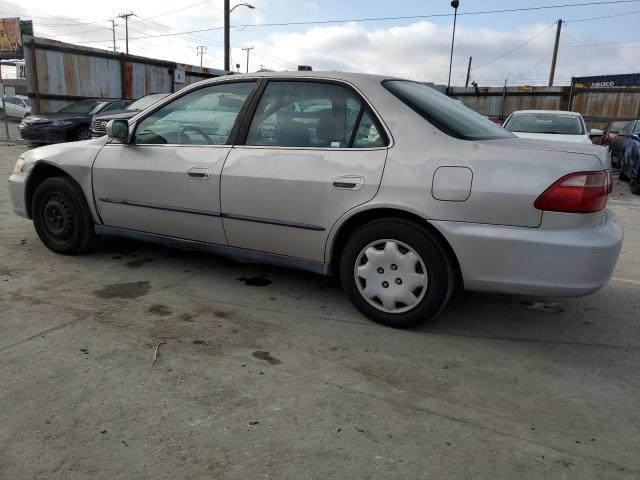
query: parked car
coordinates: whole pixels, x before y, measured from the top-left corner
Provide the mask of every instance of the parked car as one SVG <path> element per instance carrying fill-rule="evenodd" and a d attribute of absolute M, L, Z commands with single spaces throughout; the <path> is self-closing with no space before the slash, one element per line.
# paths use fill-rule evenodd
<path fill-rule="evenodd" d="M 627 123 L 627 124 L 613 140 L 610 145 L 610 152 L 612 159 L 613 165 L 620 165 L 623 158 L 625 145 L 630 136 L 640 134 L 640 119 L 636 120 L 633 120 Z"/>
<path fill-rule="evenodd" d="M 5 97 L 4 102 L 5 100 L 6 111 L 7 117 L 12 118 L 22 119 L 30 115 L 31 111 L 31 104 L 29 98 L 25 96 L 17 95 L 10 97 Z M 0 112 L 2 112 L 2 102 L 0 102 Z"/>
<path fill-rule="evenodd" d="M 636 194 L 640 194 L 640 137 L 637 135 L 631 135 L 627 140 L 624 147 L 624 153 L 620 165 L 619 179 L 622 181 L 629 181 L 632 193 Z"/>
<path fill-rule="evenodd" d="M 523 110 L 514 112 L 508 117 L 504 124 L 505 129 L 522 138 L 531 138 L 543 140 L 559 141 L 575 143 L 592 144 L 591 138 L 604 134 L 601 130 L 593 129 L 587 132 L 586 125 L 581 115 L 575 112 L 534 110 Z"/>
<path fill-rule="evenodd" d="M 91 122 L 91 133 L 94 138 L 100 137 L 106 134 L 106 124 L 113 119 L 129 119 L 136 115 L 139 111 L 143 110 L 169 95 L 169 93 L 156 93 L 142 97 L 122 109 L 116 110 L 111 110 L 94 115 Z"/>
<path fill-rule="evenodd" d="M 608 123 L 603 132 L 603 136 L 598 139 L 593 142 L 604 146 L 609 146 L 611 143 L 625 126 L 630 122 L 626 121 L 613 121 Z"/>
<path fill-rule="evenodd" d="M 119 110 L 127 106 L 131 102 L 127 100 L 88 99 L 73 103 L 54 113 L 33 114 L 23 119 L 19 127 L 19 131 L 22 138 L 34 144 L 47 144 L 81 140 L 85 140 L 91 138 L 90 124 L 92 116 L 98 113 Z"/>
<path fill-rule="evenodd" d="M 605 206 L 611 189 L 608 150 L 590 145 L 521 139 L 422 83 L 371 75 L 315 72 L 284 72 L 220 77 L 191 85 L 127 120 L 110 120 L 105 138 L 29 150 L 21 155 L 8 182 L 14 212 L 31 219 L 43 243 L 55 253 L 77 254 L 89 251 L 100 234 L 115 235 L 227 255 L 243 261 L 274 264 L 324 274 L 336 273 L 356 309 L 372 320 L 395 327 L 412 327 L 435 317 L 447 304 L 456 281 L 469 290 L 549 296 L 580 296 L 596 291 L 607 283 L 618 258 L 623 234 L 621 223 Z"/>

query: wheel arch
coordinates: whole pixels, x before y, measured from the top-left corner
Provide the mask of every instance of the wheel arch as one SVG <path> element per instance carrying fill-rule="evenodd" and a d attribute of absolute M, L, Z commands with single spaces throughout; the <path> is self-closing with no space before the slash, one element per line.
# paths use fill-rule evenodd
<path fill-rule="evenodd" d="M 61 177 L 69 178 L 80 187 L 78 183 L 70 174 L 59 167 L 46 162 L 38 162 L 33 168 L 29 175 L 25 191 L 25 200 L 26 210 L 29 218 L 33 218 L 32 209 L 32 202 L 35 191 L 42 182 L 50 178 Z"/>
<path fill-rule="evenodd" d="M 328 245 L 326 257 L 332 266 L 334 272 L 338 273 L 341 253 L 347 241 L 354 232 L 363 225 L 369 222 L 385 218 L 392 219 L 401 219 L 409 221 L 418 225 L 428 231 L 440 244 L 454 267 L 455 286 L 463 288 L 463 280 L 460 266 L 456 255 L 450 244 L 441 232 L 437 229 L 426 219 L 414 213 L 399 208 L 389 207 L 377 207 L 360 211 L 352 215 L 340 224 Z"/>

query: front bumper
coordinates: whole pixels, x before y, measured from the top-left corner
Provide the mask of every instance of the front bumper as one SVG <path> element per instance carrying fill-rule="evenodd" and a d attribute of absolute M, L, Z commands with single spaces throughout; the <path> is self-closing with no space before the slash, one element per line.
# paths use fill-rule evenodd
<path fill-rule="evenodd" d="M 55 126 L 47 125 L 39 126 L 36 124 L 29 124 L 25 127 L 24 124 L 20 124 L 18 128 L 21 138 L 30 142 L 35 143 L 49 144 L 65 142 L 69 140 L 69 129 L 64 126 Z"/>
<path fill-rule="evenodd" d="M 26 207 L 26 187 L 29 175 L 29 173 L 18 173 L 10 175 L 8 182 L 10 198 L 13 206 L 13 209 L 16 214 L 25 218 L 30 218 L 29 214 Z"/>
<path fill-rule="evenodd" d="M 587 295 L 596 291 L 606 285 L 612 274 L 619 255 L 623 238 L 623 228 L 615 213 L 607 210 L 601 224 L 567 229 L 544 229 L 544 225 L 538 228 L 527 228 L 440 221 L 431 222 L 449 242 L 456 255 L 461 268 L 465 288 L 469 290 L 515 294 L 557 297 L 573 297 Z"/>

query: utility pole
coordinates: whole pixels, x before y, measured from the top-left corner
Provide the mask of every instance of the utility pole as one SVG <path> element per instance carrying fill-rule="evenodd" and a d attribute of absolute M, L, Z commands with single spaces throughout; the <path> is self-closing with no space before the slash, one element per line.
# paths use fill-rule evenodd
<path fill-rule="evenodd" d="M 113 40 L 113 51 L 116 52 L 116 42 L 115 23 L 115 19 L 111 19 L 112 26 Z"/>
<path fill-rule="evenodd" d="M 224 70 L 229 71 L 230 69 L 230 0 L 224 0 Z"/>
<path fill-rule="evenodd" d="M 197 46 L 198 54 L 200 57 L 200 67 L 203 67 L 203 61 L 204 53 L 207 49 L 207 47 L 202 45 L 201 46 Z"/>
<path fill-rule="evenodd" d="M 450 58 L 449 72 L 447 88 L 447 94 L 449 94 L 450 87 L 451 81 L 452 65 L 452 61 L 454 49 L 455 37 L 456 28 L 457 14 L 457 10 L 459 6 L 459 0 L 452 0 L 451 3 L 451 7 L 454 8 L 454 16 L 453 29 L 451 49 Z"/>
<path fill-rule="evenodd" d="M 247 52 L 247 58 L 246 69 L 246 73 L 249 73 L 249 63 L 250 51 L 255 47 L 243 47 L 242 50 Z"/>
<path fill-rule="evenodd" d="M 472 61 L 472 57 L 470 55 L 468 66 L 467 74 L 466 78 L 465 87 L 467 87 L 469 86 L 470 76 Z"/>
<path fill-rule="evenodd" d="M 130 16 L 134 16 L 135 14 L 134 13 L 130 11 L 129 13 L 123 14 L 118 15 L 118 18 L 123 18 L 125 21 L 125 28 L 126 48 L 126 54 L 129 54 L 129 45 L 128 24 L 128 20 Z"/>
<path fill-rule="evenodd" d="M 551 68 L 549 82 L 549 87 L 553 86 L 556 67 L 560 38 L 563 20 L 559 19 L 557 23 L 557 28 L 554 47 Z"/>

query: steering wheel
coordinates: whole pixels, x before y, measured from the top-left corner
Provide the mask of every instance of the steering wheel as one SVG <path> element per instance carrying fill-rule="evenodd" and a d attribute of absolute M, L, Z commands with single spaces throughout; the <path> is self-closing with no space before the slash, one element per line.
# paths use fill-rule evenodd
<path fill-rule="evenodd" d="M 206 139 L 207 144 L 214 144 L 213 140 L 205 133 L 203 129 L 195 125 L 186 125 L 181 128 L 179 136 L 179 142 L 182 144 L 192 144 L 190 137 L 185 132 L 191 131 L 196 133 L 200 135 Z"/>

